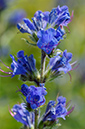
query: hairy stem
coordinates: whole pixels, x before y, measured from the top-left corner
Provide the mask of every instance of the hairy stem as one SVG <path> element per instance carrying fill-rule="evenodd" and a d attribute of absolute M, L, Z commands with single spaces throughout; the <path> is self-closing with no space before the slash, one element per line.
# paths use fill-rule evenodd
<path fill-rule="evenodd" d="M 41 70 L 40 83 L 43 83 L 43 79 L 45 68 L 45 61 L 46 55 L 44 51 L 42 49 L 41 51 Z M 39 113 L 37 108 L 35 111 L 35 129 L 38 129 L 38 117 Z"/>
<path fill-rule="evenodd" d="M 38 129 L 38 109 L 35 109 L 35 128 L 33 129 Z"/>
<path fill-rule="evenodd" d="M 41 52 L 41 78 L 40 82 L 43 83 L 44 72 L 45 70 L 45 64 L 46 54 L 42 49 Z"/>
<path fill-rule="evenodd" d="M 34 129 L 34 127 L 31 127 L 24 125 L 24 128 L 22 129 Z"/>
<path fill-rule="evenodd" d="M 29 128 L 25 125 L 24 124 L 24 129 L 28 129 Z"/>

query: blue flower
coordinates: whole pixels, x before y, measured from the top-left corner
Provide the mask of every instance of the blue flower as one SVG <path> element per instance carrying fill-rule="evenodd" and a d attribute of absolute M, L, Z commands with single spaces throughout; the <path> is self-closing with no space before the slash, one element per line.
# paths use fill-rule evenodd
<path fill-rule="evenodd" d="M 71 61 L 72 57 L 72 53 L 67 53 L 67 51 L 66 49 L 63 53 L 62 58 L 61 55 L 58 55 L 52 58 L 51 58 L 49 63 L 52 68 L 52 71 L 57 71 L 55 72 L 64 71 L 64 73 L 66 73 L 70 71 L 71 69 L 72 71 L 72 67 L 70 63 L 69 62 Z"/>
<path fill-rule="evenodd" d="M 41 30 L 47 30 L 49 28 L 54 28 L 55 26 L 59 27 L 60 26 L 67 26 L 67 25 L 71 20 L 70 14 L 67 6 L 61 6 L 63 7 L 58 6 L 57 8 L 53 8 L 51 12 L 47 11 L 44 12 L 40 11 L 36 11 L 36 13 L 35 13 L 33 18 L 32 19 L 33 22 L 32 22 L 28 19 L 27 18 L 23 19 L 24 23 L 25 24 L 17 24 L 17 28 L 23 33 L 30 33 L 32 36 L 34 32 L 35 33 L 36 33 Z"/>
<path fill-rule="evenodd" d="M 44 12 L 40 11 L 36 11 L 36 14 L 35 12 L 33 19 L 32 17 L 33 23 L 34 24 L 37 31 L 39 31 L 41 29 L 45 29 L 47 25 L 49 18 L 49 12 L 47 11 Z"/>
<path fill-rule="evenodd" d="M 17 28 L 23 33 L 27 33 L 31 34 L 31 38 L 36 44 L 37 42 L 37 46 L 48 54 L 51 54 L 52 50 L 58 45 L 60 40 L 63 39 L 63 35 L 65 34 L 65 29 L 64 31 L 63 26 L 67 26 L 68 23 L 70 23 L 71 19 L 69 11 L 67 6 L 61 6 L 63 7 L 58 6 L 57 8 L 53 8 L 51 12 L 45 11 L 47 12 L 38 11 L 35 13 L 33 18 L 32 19 L 33 22 L 32 23 L 29 19 L 25 18 L 23 19 L 24 23 L 24 24 L 17 23 L 19 24 L 17 24 Z"/>
<path fill-rule="evenodd" d="M 1 75 L 3 77 L 10 77 L 8 76 L 14 77 L 16 75 L 20 75 L 20 79 L 23 81 L 33 81 L 39 85 L 40 78 L 40 74 L 36 68 L 35 64 L 36 66 L 36 61 L 33 56 L 33 54 L 32 54 L 28 57 L 26 54 L 24 57 L 24 51 L 22 50 L 18 52 L 17 55 L 17 59 L 18 57 L 17 62 L 14 57 L 14 56 L 10 54 L 10 56 L 12 59 L 11 68 L 7 66 L 0 60 L 3 64 L 4 66 L 11 70 L 10 72 L 6 72 L 1 69 L 0 70 L 2 72 L 7 74 L 9 74 L 5 76 Z"/>
<path fill-rule="evenodd" d="M 49 30 L 43 31 L 45 30 L 40 30 L 37 35 L 39 39 L 37 43 L 37 46 L 44 51 L 46 52 L 44 53 L 50 54 L 52 51 L 58 44 L 61 39 L 63 39 L 64 32 L 60 29 L 60 27 L 56 30 L 52 28 L 47 29 Z"/>
<path fill-rule="evenodd" d="M 18 9 L 19 10 L 14 10 L 10 15 L 8 19 L 8 22 L 9 26 L 14 26 L 18 24 L 18 23 L 22 21 L 22 19 L 26 17 L 26 12 L 24 10 Z"/>
<path fill-rule="evenodd" d="M 25 18 L 23 20 L 25 24 L 21 24 L 19 23 L 18 22 L 17 27 L 20 31 L 20 32 L 24 33 L 28 33 L 33 34 L 34 29 L 35 31 L 35 26 L 33 24 L 29 19 Z"/>
<path fill-rule="evenodd" d="M 58 104 L 63 104 L 65 107 L 66 102 L 66 98 L 62 96 L 59 96 L 57 99 Z"/>
<path fill-rule="evenodd" d="M 28 110 L 26 110 L 26 106 L 25 103 L 17 104 L 13 106 L 13 108 L 12 108 L 12 112 L 10 111 L 10 113 L 18 122 L 21 122 L 23 124 L 30 127 L 31 128 L 34 125 L 34 113 L 33 112 L 28 112 Z M 12 113 L 13 112 L 13 113 Z"/>
<path fill-rule="evenodd" d="M 55 101 L 50 100 L 48 104 L 47 105 L 47 106 L 43 120 L 44 121 L 48 121 L 46 120 L 52 121 L 56 119 L 55 107 L 54 107 L 56 103 Z"/>
<path fill-rule="evenodd" d="M 24 93 L 22 94 L 26 96 L 26 100 L 30 105 L 32 109 L 35 109 L 41 106 L 45 103 L 45 97 L 44 97 L 47 93 L 43 87 L 41 87 L 29 86 L 29 87 L 25 84 L 24 83 L 21 87 L 21 92 Z"/>
<path fill-rule="evenodd" d="M 69 103 L 67 105 L 66 102 L 66 98 L 62 96 L 59 96 L 57 99 L 57 105 L 56 102 L 51 100 L 51 102 L 50 100 L 47 106 L 46 111 L 43 118 L 43 122 L 48 121 L 55 121 L 59 118 L 63 118 L 65 121 L 65 116 L 69 114 L 73 111 L 74 107 L 72 107 L 68 112 L 67 108 L 68 110 L 68 106 L 66 109 L 66 105 L 67 107 Z"/>
<path fill-rule="evenodd" d="M 25 18 L 23 19 L 24 23 L 24 24 L 17 23 L 19 24 L 17 24 L 17 28 L 23 33 L 28 33 L 32 34 L 39 31 L 41 29 L 47 28 L 46 27 L 48 19 L 48 16 L 49 12 L 45 11 L 47 12 L 37 11 L 34 15 L 33 19 L 32 17 L 33 22 L 32 23 L 29 19 Z"/>
<path fill-rule="evenodd" d="M 70 21 L 71 20 L 69 11 L 67 6 L 61 6 L 63 7 L 58 6 L 57 8 L 53 8 L 49 15 L 49 23 L 54 25 L 55 27 L 55 25 L 59 26 L 60 25 L 67 26 L 67 25 Z"/>
<path fill-rule="evenodd" d="M 23 75 L 30 74 L 31 71 L 31 73 L 36 70 L 35 65 L 35 61 L 33 57 L 33 55 L 30 55 L 28 58 L 26 54 L 26 56 L 24 56 L 24 51 L 20 51 L 17 53 L 17 57 L 18 59 L 16 62 L 14 56 L 10 55 L 10 57 L 11 57 L 13 62 L 11 63 L 11 67 L 13 71 L 13 73 L 12 77 L 16 75 L 22 74 Z"/>
<path fill-rule="evenodd" d="M 56 113 L 56 118 L 60 118 L 60 117 L 64 119 L 65 119 L 65 115 L 66 117 L 68 110 L 67 112 L 66 105 L 66 98 L 62 96 L 60 96 L 57 98 L 57 102 L 58 102 L 56 106 L 55 105 Z"/>
<path fill-rule="evenodd" d="M 21 75 L 21 79 L 24 81 L 28 80 L 33 81 L 37 79 L 39 79 L 39 74 L 35 66 L 36 62 L 35 64 L 35 60 L 32 54 L 28 57 L 26 54 L 24 57 L 24 51 L 19 51 L 17 54 L 17 58 L 18 58 L 16 62 L 14 56 L 10 55 L 10 57 L 11 57 L 13 62 L 11 64 L 11 68 L 13 72 L 12 73 L 12 77 L 14 77 L 16 75 Z"/>

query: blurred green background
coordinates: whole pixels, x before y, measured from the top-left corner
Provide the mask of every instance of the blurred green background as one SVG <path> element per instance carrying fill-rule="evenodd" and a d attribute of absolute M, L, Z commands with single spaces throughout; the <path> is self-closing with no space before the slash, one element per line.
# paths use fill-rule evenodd
<path fill-rule="evenodd" d="M 77 60 L 79 64 L 79 67 L 73 71 L 70 72 L 72 76 L 72 80 L 70 83 L 70 78 L 68 74 L 65 75 L 50 82 L 47 82 L 46 85 L 48 93 L 46 97 L 47 100 L 46 103 L 47 104 L 49 100 L 56 100 L 56 97 L 58 93 L 63 96 L 67 98 L 67 101 L 72 100 L 72 105 L 76 105 L 74 111 L 68 116 L 70 117 L 66 117 L 66 120 L 60 119 L 62 126 L 58 128 L 61 129 L 85 129 L 85 0 L 75 0 L 77 1 L 71 0 L 6 0 L 7 4 L 5 8 L 6 9 L 1 10 L 0 13 L 0 57 L 3 62 L 9 67 L 11 63 L 11 59 L 9 55 L 10 53 L 14 55 L 16 55 L 18 51 L 23 49 L 25 52 L 25 54 L 29 55 L 33 53 L 36 60 L 36 65 L 39 70 L 40 66 L 40 50 L 37 48 L 30 46 L 24 42 L 21 38 L 28 38 L 26 33 L 24 34 L 18 33 L 18 28 L 17 30 L 16 25 L 8 26 L 8 20 L 13 11 L 17 9 L 21 9 L 25 10 L 27 18 L 31 19 L 36 11 L 38 10 L 47 11 L 51 11 L 51 9 L 60 5 L 60 6 L 67 5 L 69 8 L 70 14 L 73 9 L 74 11 L 74 18 L 72 22 L 68 25 L 70 29 L 70 33 L 67 34 L 67 38 L 61 42 L 59 46 L 61 50 L 63 50 L 67 49 L 68 51 L 73 53 L 73 61 Z M 13 107 L 13 105 L 19 102 L 20 104 L 22 101 L 20 97 L 19 98 L 19 93 L 16 93 L 17 87 L 18 86 L 20 87 L 22 83 L 18 78 L 18 76 L 13 77 L 15 78 L 8 77 L 4 78 L 0 76 L 0 129 L 19 129 L 22 125 L 23 124 L 17 122 L 10 114 L 8 110 L 8 109 Z M 0 67 L 4 69 L 6 71 L 8 71 L 8 69 L 4 67 L 2 63 L 0 61 Z M 28 85 L 32 85 L 34 83 L 27 82 Z M 42 108 L 45 110 L 46 105 Z M 2 74 L 0 71 L 0 75 Z"/>

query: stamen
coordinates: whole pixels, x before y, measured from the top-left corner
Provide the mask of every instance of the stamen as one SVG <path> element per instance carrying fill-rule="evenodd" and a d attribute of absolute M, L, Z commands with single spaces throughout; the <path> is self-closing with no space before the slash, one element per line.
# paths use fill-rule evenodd
<path fill-rule="evenodd" d="M 71 69 L 73 70 L 79 67 L 80 64 L 79 64 L 76 66 L 75 65 L 76 63 L 75 62 L 77 61 L 75 61 L 74 64 L 71 64 L 72 68 L 74 65 L 76 67 L 73 68 Z"/>
<path fill-rule="evenodd" d="M 0 70 L 0 71 L 7 74 L 11 74 L 12 76 L 12 72 L 6 72 L 1 69 Z"/>
<path fill-rule="evenodd" d="M 68 26 L 66 26 L 68 30 L 69 34 L 70 32 L 70 30 Z"/>
<path fill-rule="evenodd" d="M 17 92 L 21 92 L 21 88 L 20 90 L 18 86 L 17 85 L 18 91 L 17 89 L 16 94 Z"/>
<path fill-rule="evenodd" d="M 75 106 L 74 106 L 67 112 L 67 116 L 68 115 L 74 110 Z"/>
<path fill-rule="evenodd" d="M 70 23 L 73 19 L 74 14 L 73 16 L 74 12 L 74 11 L 72 11 L 71 18 L 71 20 L 67 23 Z"/>
<path fill-rule="evenodd" d="M 2 77 L 8 77 L 12 75 L 10 75 L 0 75 Z"/>
<path fill-rule="evenodd" d="M 74 70 L 77 68 L 78 68 L 79 64 L 75 67 L 71 69 Z"/>
<path fill-rule="evenodd" d="M 11 70 L 13 70 L 11 68 L 6 65 L 0 60 L 1 63 L 7 68 Z"/>
<path fill-rule="evenodd" d="M 71 64 L 72 67 L 76 65 L 77 61 L 76 61 Z"/>
<path fill-rule="evenodd" d="M 67 107 L 67 111 L 71 106 L 71 102 L 70 105 Z"/>
<path fill-rule="evenodd" d="M 8 107 L 10 113 L 13 118 L 14 116 L 14 114 L 12 113 L 10 108 Z"/>
<path fill-rule="evenodd" d="M 67 107 L 68 105 L 71 101 L 71 100 L 64 106 Z"/>

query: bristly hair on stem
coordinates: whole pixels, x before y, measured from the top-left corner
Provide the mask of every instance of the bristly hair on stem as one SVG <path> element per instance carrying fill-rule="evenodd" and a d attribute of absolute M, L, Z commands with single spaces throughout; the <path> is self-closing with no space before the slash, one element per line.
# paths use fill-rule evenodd
<path fill-rule="evenodd" d="M 40 79 L 40 83 L 43 83 L 43 79 L 45 68 L 45 62 L 46 54 L 42 49 L 41 51 L 41 72 Z M 37 129 L 38 125 L 38 110 L 39 109 L 35 110 L 35 129 Z"/>
<path fill-rule="evenodd" d="M 43 83 L 43 75 L 44 77 L 45 66 L 46 54 L 42 49 L 41 52 L 41 76 L 40 83 Z"/>

